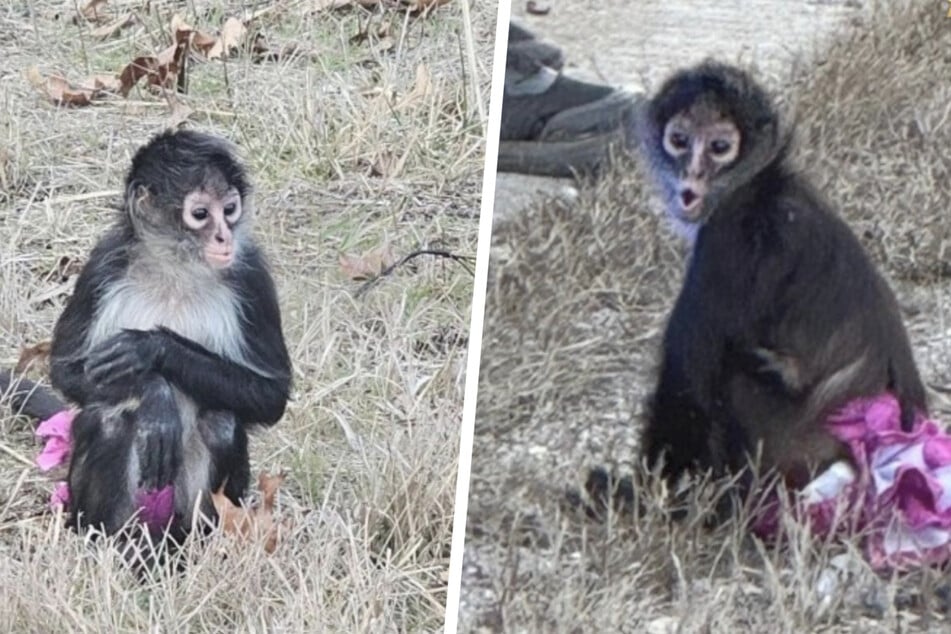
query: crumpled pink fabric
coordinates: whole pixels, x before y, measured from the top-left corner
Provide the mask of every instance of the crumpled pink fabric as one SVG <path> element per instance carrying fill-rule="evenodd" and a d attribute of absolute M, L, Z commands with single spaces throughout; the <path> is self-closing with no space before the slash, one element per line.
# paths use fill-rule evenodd
<path fill-rule="evenodd" d="M 45 440 L 45 446 L 36 459 L 37 466 L 44 472 L 66 464 L 71 453 L 71 426 L 76 414 L 75 410 L 64 410 L 39 423 L 35 435 Z M 138 519 L 153 533 L 162 532 L 168 525 L 174 512 L 174 487 L 170 484 L 160 489 L 154 490 L 141 490 L 136 493 L 136 502 L 138 506 Z M 67 481 L 56 481 L 50 500 L 51 508 L 67 509 L 70 501 L 70 493 Z"/>
<path fill-rule="evenodd" d="M 70 410 L 64 410 L 39 423 L 34 435 L 47 440 L 44 448 L 36 459 L 37 466 L 43 471 L 47 471 L 64 464 L 68 459 L 71 447 L 70 440 L 70 428 L 76 412 Z"/>
<path fill-rule="evenodd" d="M 876 397 L 857 399 L 829 418 L 826 424 L 830 432 L 848 446 L 852 454 L 853 464 L 836 463 L 799 492 L 792 511 L 818 535 L 825 536 L 831 531 L 844 532 L 863 531 L 866 556 L 873 567 L 880 570 L 908 568 L 951 561 L 951 437 L 934 422 L 919 415 L 911 432 L 901 431 L 899 404 L 893 395 L 883 394 Z M 775 537 L 779 527 L 779 503 L 767 504 L 753 525 L 754 532 L 764 538 Z"/>

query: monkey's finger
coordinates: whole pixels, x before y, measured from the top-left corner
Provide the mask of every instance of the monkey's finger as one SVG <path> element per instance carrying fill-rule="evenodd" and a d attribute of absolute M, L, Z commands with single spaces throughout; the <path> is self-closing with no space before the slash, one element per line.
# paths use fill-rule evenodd
<path fill-rule="evenodd" d="M 144 366 L 135 353 L 123 353 L 101 361 L 95 360 L 87 365 L 87 375 L 95 384 L 113 384 L 130 379 L 144 371 Z"/>

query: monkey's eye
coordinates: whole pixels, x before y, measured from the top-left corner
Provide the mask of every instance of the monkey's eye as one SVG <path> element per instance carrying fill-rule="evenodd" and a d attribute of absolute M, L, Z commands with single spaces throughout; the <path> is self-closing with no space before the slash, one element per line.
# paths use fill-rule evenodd
<path fill-rule="evenodd" d="M 732 146 L 730 142 L 722 139 L 716 139 L 710 143 L 710 151 L 716 156 L 722 156 L 726 154 L 730 151 Z"/>
<path fill-rule="evenodd" d="M 677 150 L 686 150 L 689 144 L 689 139 L 686 134 L 678 132 L 674 132 L 669 135 L 669 142 L 672 147 Z"/>
<path fill-rule="evenodd" d="M 225 216 L 230 216 L 234 215 L 237 210 L 237 205 L 234 203 L 230 203 L 224 207 L 224 212 Z"/>
<path fill-rule="evenodd" d="M 209 214 L 208 210 L 205 208 L 196 208 L 191 211 L 191 214 L 194 219 L 198 221 L 203 221 L 208 218 Z"/>

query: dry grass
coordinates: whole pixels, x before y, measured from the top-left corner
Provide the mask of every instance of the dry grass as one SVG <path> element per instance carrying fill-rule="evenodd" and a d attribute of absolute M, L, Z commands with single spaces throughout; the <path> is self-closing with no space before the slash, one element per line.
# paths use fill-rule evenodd
<path fill-rule="evenodd" d="M 252 469 L 288 470 L 278 507 L 294 526 L 276 553 L 268 557 L 258 545 L 233 546 L 222 535 L 185 549 L 191 563 L 181 575 L 156 574 L 141 584 L 123 570 L 110 543 L 89 544 L 67 531 L 46 506 L 52 482 L 30 465 L 37 448 L 31 421 L 3 414 L 0 428 L 0 631 L 434 631 L 442 627 L 473 277 L 458 264 L 421 257 L 361 295 L 339 269 L 339 254 L 360 253 L 387 244 L 397 256 L 425 246 L 475 256 L 484 142 L 472 81 L 487 96 L 496 9 L 491 2 L 473 5 L 473 31 L 479 68 L 468 66 L 460 5 L 454 2 L 421 20 L 394 9 L 300 15 L 301 2 L 286 2 L 257 22 L 274 43 L 292 42 L 316 54 L 259 64 L 240 58 L 190 65 L 189 94 L 181 99 L 192 111 L 188 125 L 229 137 L 239 145 L 256 185 L 257 233 L 272 261 L 294 365 L 295 392 L 287 414 L 276 427 L 252 438 Z M 54 273 L 62 256 L 81 260 L 108 223 L 131 152 L 172 120 L 165 98 L 140 90 L 89 108 L 57 109 L 34 92 L 21 73 L 32 65 L 79 80 L 93 72 L 113 72 L 136 55 L 156 51 L 169 39 L 163 28 L 174 10 L 196 27 L 214 30 L 224 17 L 268 3 L 150 2 L 111 2 L 106 6 L 141 11 L 142 23 L 112 41 L 100 42 L 69 22 L 74 3 L 15 3 L 0 5 L 0 336 L 5 366 L 14 364 L 20 347 L 47 339 L 71 287 Z M 369 21 L 371 34 L 387 23 L 394 47 L 379 53 L 376 40 L 350 41 Z M 428 91 L 414 94 L 418 67 L 431 72 Z"/>
<path fill-rule="evenodd" d="M 699 522 L 715 488 L 699 487 L 693 514 L 686 522 L 670 524 L 654 504 L 637 518 L 591 522 L 568 502 L 591 466 L 608 463 L 630 473 L 637 456 L 637 435 L 645 399 L 654 382 L 660 335 L 682 275 L 684 253 L 654 211 L 638 165 L 622 165 L 603 183 L 583 190 L 576 204 L 550 203 L 495 224 L 487 294 L 461 608 L 461 631 L 790 632 L 815 631 L 924 631 L 947 626 L 950 592 L 939 571 L 925 570 L 894 579 L 877 577 L 862 560 L 858 538 L 820 545 L 793 524 L 783 547 L 768 547 L 746 534 L 742 518 L 710 531 Z M 935 4 L 918 2 L 916 8 L 893 8 L 876 14 L 862 30 L 846 34 L 817 61 L 805 61 L 779 89 L 785 102 L 797 110 L 802 147 L 796 158 L 851 221 L 897 287 L 923 376 L 933 386 L 951 385 L 947 320 L 951 307 L 944 253 L 951 186 L 947 149 L 951 146 L 951 123 L 948 118 L 951 27 Z M 936 417 L 951 420 L 947 399 L 935 392 L 930 396 Z"/>

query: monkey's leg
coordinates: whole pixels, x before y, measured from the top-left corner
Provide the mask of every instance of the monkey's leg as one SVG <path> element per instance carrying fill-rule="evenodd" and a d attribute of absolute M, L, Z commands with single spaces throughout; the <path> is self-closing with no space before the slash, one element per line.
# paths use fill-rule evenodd
<path fill-rule="evenodd" d="M 115 534 L 135 511 L 134 498 L 135 484 L 129 474 L 138 471 L 138 465 L 133 461 L 134 419 L 132 410 L 114 406 L 91 405 L 80 412 L 73 421 L 71 432 L 73 445 L 68 477 L 70 496 L 70 524 L 75 528 L 96 527 L 108 534 Z"/>
<path fill-rule="evenodd" d="M 661 475 L 674 485 L 684 472 L 698 472 L 714 466 L 711 451 L 711 439 L 715 432 L 710 415 L 705 412 L 685 393 L 668 387 L 662 382 L 654 396 L 650 416 L 643 432 L 642 445 L 649 468 L 653 469 L 662 462 Z"/>
<path fill-rule="evenodd" d="M 250 481 L 250 472 L 247 434 L 237 422 L 233 413 L 225 411 L 212 411 L 204 413 L 198 423 L 201 438 L 211 455 L 211 463 L 209 489 L 214 492 L 224 486 L 223 492 L 230 501 L 237 505 L 245 495 Z"/>

